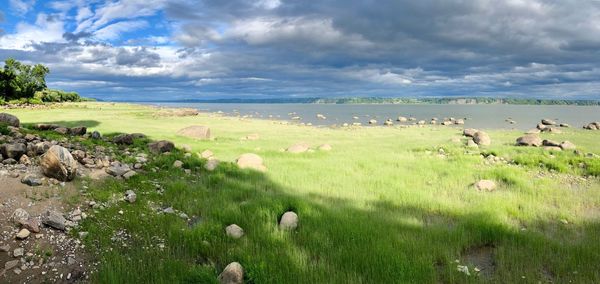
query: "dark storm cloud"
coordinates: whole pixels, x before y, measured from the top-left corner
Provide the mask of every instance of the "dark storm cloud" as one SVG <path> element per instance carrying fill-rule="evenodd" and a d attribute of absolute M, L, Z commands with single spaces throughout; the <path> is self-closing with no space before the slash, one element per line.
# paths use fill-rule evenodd
<path fill-rule="evenodd" d="M 79 39 L 86 38 L 87 38 L 93 35 L 92 34 L 88 32 L 81 32 L 77 33 L 67 32 L 63 34 L 63 38 L 68 41 L 78 41 Z"/>
<path fill-rule="evenodd" d="M 160 62 L 160 58 L 159 54 L 152 52 L 148 50 L 144 47 L 140 48 L 136 48 L 132 50 L 128 50 L 123 48 L 119 49 L 119 50 L 116 56 L 116 63 L 119 65 L 136 66 L 145 67 L 149 67 L 158 66 Z"/>

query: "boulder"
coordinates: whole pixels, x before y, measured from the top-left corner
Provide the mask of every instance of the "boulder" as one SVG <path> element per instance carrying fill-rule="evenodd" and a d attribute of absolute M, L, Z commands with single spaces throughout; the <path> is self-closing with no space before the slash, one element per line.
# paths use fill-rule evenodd
<path fill-rule="evenodd" d="M 536 126 L 537 129 L 542 130 L 546 128 L 547 126 L 541 123 L 538 123 Z"/>
<path fill-rule="evenodd" d="M 538 147 L 542 145 L 542 140 L 538 135 L 534 134 L 527 134 L 516 139 L 516 144 L 519 146 L 533 146 Z"/>
<path fill-rule="evenodd" d="M 287 148 L 286 151 L 292 153 L 302 153 L 308 151 L 310 147 L 309 144 L 305 143 L 297 143 Z"/>
<path fill-rule="evenodd" d="M 69 129 L 65 127 L 57 127 L 59 128 L 55 128 L 54 131 L 60 134 L 65 135 L 69 133 Z"/>
<path fill-rule="evenodd" d="M 492 191 L 496 189 L 496 185 L 494 181 L 490 180 L 480 180 L 474 184 L 475 188 L 480 191 Z"/>
<path fill-rule="evenodd" d="M 562 129 L 561 131 L 558 127 L 553 127 L 547 126 L 549 127 L 546 127 L 540 130 L 543 132 L 553 133 L 558 134 L 562 133 Z"/>
<path fill-rule="evenodd" d="M 467 128 L 463 130 L 463 135 L 469 137 L 474 137 L 475 133 L 479 132 L 478 131 L 478 130 L 471 128 Z"/>
<path fill-rule="evenodd" d="M 182 144 L 178 147 L 182 150 L 187 153 L 191 153 L 192 151 L 192 147 L 190 145 L 186 144 Z"/>
<path fill-rule="evenodd" d="M 19 119 L 15 116 L 7 113 L 0 113 L 0 123 L 3 123 L 10 126 L 16 127 L 20 127 L 20 123 Z"/>
<path fill-rule="evenodd" d="M 36 129 L 41 130 L 53 130 L 60 127 L 59 125 L 53 124 L 37 124 L 35 127 Z"/>
<path fill-rule="evenodd" d="M 221 284 L 243 284 L 243 277 L 244 273 L 243 268 L 240 263 L 236 262 L 231 262 L 233 263 L 229 263 L 219 275 L 218 278 L 218 282 Z"/>
<path fill-rule="evenodd" d="M 94 139 L 101 139 L 102 137 L 101 133 L 97 131 L 93 131 L 91 134 L 91 138 Z"/>
<path fill-rule="evenodd" d="M 195 125 L 178 130 L 177 134 L 184 136 L 193 138 L 198 139 L 210 139 L 211 137 L 210 128 L 205 126 Z"/>
<path fill-rule="evenodd" d="M 560 146 L 560 143 L 552 140 L 543 140 L 542 143 L 543 146 L 558 147 Z"/>
<path fill-rule="evenodd" d="M 133 144 L 133 140 L 134 140 L 133 136 L 130 134 L 121 134 L 114 137 L 113 137 L 112 141 L 116 144 L 130 145 Z"/>
<path fill-rule="evenodd" d="M 125 179 L 129 179 L 136 175 L 137 175 L 137 171 L 136 173 L 134 170 L 130 170 L 128 171 L 121 176 Z"/>
<path fill-rule="evenodd" d="M 173 162 L 173 167 L 178 168 L 182 168 L 184 163 L 182 161 L 178 160 L 177 160 Z"/>
<path fill-rule="evenodd" d="M 593 130 L 600 130 L 600 122 L 591 122 L 584 126 L 584 129 Z"/>
<path fill-rule="evenodd" d="M 479 148 L 478 144 L 473 141 L 473 139 L 469 139 L 468 141 L 467 139 L 467 144 L 465 145 L 469 148 Z"/>
<path fill-rule="evenodd" d="M 114 163 L 105 169 L 106 173 L 107 173 L 113 176 L 118 177 L 123 175 L 131 170 L 129 166 L 125 164 L 118 163 Z"/>
<path fill-rule="evenodd" d="M 542 119 L 541 122 L 543 125 L 547 125 L 552 126 L 557 124 L 556 122 L 550 119 Z"/>
<path fill-rule="evenodd" d="M 40 231 L 39 225 L 40 226 L 38 219 L 30 218 L 28 219 L 22 219 L 18 222 L 22 229 L 23 228 L 28 230 L 31 232 L 35 233 L 39 233 Z"/>
<path fill-rule="evenodd" d="M 282 216 L 279 223 L 279 228 L 283 230 L 294 230 L 297 228 L 299 219 L 298 216 L 295 212 L 291 211 L 286 211 Z"/>
<path fill-rule="evenodd" d="M 49 177 L 55 178 L 61 181 L 69 181 L 73 180 L 76 175 L 77 171 L 77 163 L 75 160 L 66 148 L 57 145 L 53 145 L 41 158 L 40 161 L 40 165 L 44 174 Z"/>
<path fill-rule="evenodd" d="M 560 148 L 564 150 L 574 150 L 576 149 L 576 145 L 573 143 L 569 141 L 564 141 L 559 144 Z"/>
<path fill-rule="evenodd" d="M 22 183 L 31 186 L 38 186 L 43 185 L 43 181 L 38 177 L 34 175 L 30 174 L 29 174 L 24 177 L 21 180 Z"/>
<path fill-rule="evenodd" d="M 207 149 L 208 150 L 205 150 L 201 153 L 199 155 L 201 158 L 208 159 L 214 156 L 213 152 Z"/>
<path fill-rule="evenodd" d="M 208 171 L 214 171 L 220 163 L 218 159 L 211 158 L 213 159 L 209 159 L 204 166 L 204 168 Z"/>
<path fill-rule="evenodd" d="M 557 146 L 544 146 L 544 150 L 551 151 L 562 151 L 562 148 Z"/>
<path fill-rule="evenodd" d="M 474 135 L 473 137 L 473 141 L 477 144 L 481 146 L 486 146 L 491 144 L 491 139 L 488 134 L 482 131 L 477 131 Z"/>
<path fill-rule="evenodd" d="M 25 210 L 21 208 L 17 208 L 13 213 L 11 216 L 11 220 L 16 224 L 20 224 L 21 221 L 25 221 L 29 219 L 30 218 L 30 214 Z"/>
<path fill-rule="evenodd" d="M 19 163 L 25 165 L 30 165 L 31 163 L 31 161 L 27 155 L 23 154 L 19 159 Z"/>
<path fill-rule="evenodd" d="M 174 143 L 171 142 L 166 140 L 160 140 L 162 141 L 158 141 L 150 143 L 148 145 L 149 150 L 154 153 L 157 154 L 168 152 L 172 151 L 175 148 Z"/>
<path fill-rule="evenodd" d="M 228 236 L 234 239 L 238 239 L 242 237 L 244 234 L 244 233 L 243 229 L 236 224 L 231 224 L 225 228 L 226 234 Z"/>
<path fill-rule="evenodd" d="M 27 148 L 25 144 L 19 143 L 8 143 L 1 146 L 0 147 L 0 151 L 3 157 L 6 158 L 11 158 L 17 160 L 24 154 L 27 152 Z"/>
<path fill-rule="evenodd" d="M 132 203 L 134 203 L 136 200 L 137 195 L 136 194 L 133 190 L 128 190 L 125 192 L 125 196 L 124 198 L 127 202 Z"/>
<path fill-rule="evenodd" d="M 82 162 L 86 157 L 86 152 L 85 152 L 81 150 L 75 150 L 71 152 L 71 154 L 77 161 Z"/>
<path fill-rule="evenodd" d="M 83 126 L 79 126 L 81 127 L 77 127 L 69 128 L 68 131 L 69 134 L 75 136 L 81 136 L 86 134 L 87 130 L 87 128 Z"/>
<path fill-rule="evenodd" d="M 66 220 L 62 214 L 56 211 L 48 210 L 43 217 L 42 222 L 44 224 L 55 229 L 61 230 L 65 230 L 66 226 Z"/>
<path fill-rule="evenodd" d="M 245 153 L 240 156 L 236 161 L 238 167 L 243 168 L 241 169 L 247 168 L 256 170 L 261 171 L 266 171 L 266 167 L 263 164 L 263 159 L 259 156 L 253 153 Z"/>

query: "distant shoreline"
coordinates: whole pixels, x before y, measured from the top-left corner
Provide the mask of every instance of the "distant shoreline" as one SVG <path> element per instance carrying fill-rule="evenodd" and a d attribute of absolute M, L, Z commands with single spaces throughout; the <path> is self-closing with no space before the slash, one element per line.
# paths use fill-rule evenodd
<path fill-rule="evenodd" d="M 544 99 L 501 98 L 472 97 L 466 98 L 386 98 L 370 97 L 368 98 L 293 98 L 271 99 L 241 99 L 237 98 L 231 99 L 211 99 L 207 100 L 195 99 L 173 100 L 148 100 L 144 101 L 136 100 L 120 100 L 112 102 L 147 103 L 177 103 L 236 104 L 357 104 L 374 105 L 379 104 L 412 105 L 446 104 L 453 105 L 495 105 L 499 104 L 512 105 L 563 105 L 586 106 L 600 106 L 600 100 L 566 100 Z"/>

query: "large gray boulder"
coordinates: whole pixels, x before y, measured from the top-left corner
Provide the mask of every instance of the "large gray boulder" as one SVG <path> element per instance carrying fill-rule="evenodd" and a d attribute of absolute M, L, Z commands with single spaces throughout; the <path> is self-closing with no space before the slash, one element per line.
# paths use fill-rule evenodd
<path fill-rule="evenodd" d="M 243 268 L 240 263 L 236 262 L 231 262 L 233 263 L 228 264 L 221 273 L 218 277 L 218 280 L 220 284 L 243 284 L 243 277 L 244 273 Z"/>
<path fill-rule="evenodd" d="M 562 141 L 559 146 L 564 150 L 574 150 L 576 149 L 576 145 L 573 143 L 569 141 Z"/>
<path fill-rule="evenodd" d="M 206 126 L 194 125 L 179 130 L 177 133 L 180 135 L 197 139 L 210 139 L 211 137 L 210 128 Z"/>
<path fill-rule="evenodd" d="M 286 151 L 290 153 L 303 153 L 308 151 L 310 147 L 309 144 L 305 143 L 297 143 L 287 148 Z"/>
<path fill-rule="evenodd" d="M 133 133 L 131 134 L 121 134 L 114 137 L 113 137 L 112 141 L 117 144 L 129 145 L 133 144 L 135 138 L 136 139 L 144 138 L 147 136 L 141 133 Z"/>
<path fill-rule="evenodd" d="M 534 134 L 527 134 L 516 139 L 516 144 L 519 146 L 533 146 L 537 147 L 541 146 L 543 141 L 542 140 L 538 135 Z"/>
<path fill-rule="evenodd" d="M 49 177 L 55 178 L 61 181 L 69 181 L 73 180 L 76 175 L 77 171 L 77 161 L 73 157 L 69 151 L 65 148 L 58 145 L 54 145 L 41 157 L 40 161 L 40 165 L 44 174 Z"/>
<path fill-rule="evenodd" d="M 131 170 L 129 166 L 125 164 L 117 163 L 119 162 L 115 162 L 109 166 L 105 171 L 109 174 L 116 177 L 123 176 L 123 175 Z"/>
<path fill-rule="evenodd" d="M 174 143 L 171 142 L 166 140 L 162 140 L 160 141 L 152 142 L 148 144 L 148 147 L 150 151 L 156 154 L 158 154 L 172 151 L 175 148 Z"/>
<path fill-rule="evenodd" d="M 50 227 L 60 230 L 65 230 L 66 226 L 66 220 L 62 214 L 56 211 L 54 211 L 48 210 L 44 216 L 43 215 L 42 223 Z"/>
<path fill-rule="evenodd" d="M 463 130 L 463 135 L 469 137 L 474 137 L 475 133 L 479 132 L 478 131 L 478 130 L 471 128 L 467 128 Z"/>
<path fill-rule="evenodd" d="M 592 122 L 590 123 L 589 123 L 583 127 L 584 129 L 593 130 L 600 130 L 600 122 Z"/>
<path fill-rule="evenodd" d="M 550 119 L 542 119 L 541 122 L 543 125 L 547 125 L 552 126 L 557 124 L 556 122 Z"/>
<path fill-rule="evenodd" d="M 478 131 L 474 134 L 473 139 L 473 141 L 477 144 L 481 146 L 487 146 L 491 144 L 491 139 L 488 134 L 482 131 Z"/>
<path fill-rule="evenodd" d="M 7 113 L 0 113 L 0 123 L 2 123 L 6 124 L 10 126 L 16 127 L 20 127 L 20 123 L 19 119 L 15 116 Z"/>
<path fill-rule="evenodd" d="M 77 136 L 81 136 L 87 133 L 87 128 L 84 126 L 81 126 L 77 127 L 73 127 L 68 129 L 68 133 L 71 135 Z"/>
<path fill-rule="evenodd" d="M 19 143 L 12 143 L 10 144 L 4 144 L 0 147 L 0 151 L 3 157 L 6 158 L 11 158 L 17 160 L 24 154 L 27 152 L 27 148 L 25 144 Z"/>

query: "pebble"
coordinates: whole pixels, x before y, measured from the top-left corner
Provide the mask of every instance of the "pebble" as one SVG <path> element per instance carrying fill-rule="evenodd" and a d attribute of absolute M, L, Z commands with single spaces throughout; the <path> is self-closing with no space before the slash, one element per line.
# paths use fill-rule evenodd
<path fill-rule="evenodd" d="M 26 229 L 21 229 L 23 230 L 20 230 L 16 236 L 16 238 L 22 240 L 28 238 L 30 234 L 30 231 Z"/>

